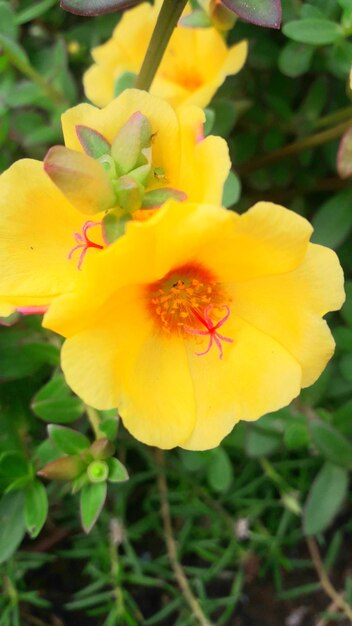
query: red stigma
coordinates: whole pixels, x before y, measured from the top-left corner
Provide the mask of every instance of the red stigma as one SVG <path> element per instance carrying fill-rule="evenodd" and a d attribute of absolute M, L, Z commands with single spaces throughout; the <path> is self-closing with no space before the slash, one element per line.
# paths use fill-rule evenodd
<path fill-rule="evenodd" d="M 88 238 L 87 231 L 91 228 L 95 226 L 101 225 L 101 222 L 96 222 L 89 220 L 84 223 L 82 230 L 82 234 L 77 232 L 74 235 L 77 245 L 72 248 L 67 258 L 70 260 L 76 250 L 82 249 L 80 254 L 78 264 L 77 266 L 80 271 L 85 255 L 89 248 L 104 249 L 104 246 L 96 243 L 92 241 Z"/>
<path fill-rule="evenodd" d="M 198 320 L 207 330 L 201 330 L 184 326 L 185 331 L 192 335 L 209 336 L 209 341 L 206 351 L 199 353 L 194 353 L 198 356 L 202 356 L 208 353 L 214 344 L 218 347 L 220 353 L 219 358 L 223 359 L 223 350 L 221 342 L 233 343 L 233 339 L 223 336 L 217 330 L 226 322 L 230 315 L 230 308 L 225 304 L 215 307 L 219 309 L 225 309 L 226 312 L 224 316 L 214 325 L 210 317 L 210 311 L 214 308 L 214 304 L 210 304 L 204 309 L 203 316 L 195 309 L 191 311 Z"/>

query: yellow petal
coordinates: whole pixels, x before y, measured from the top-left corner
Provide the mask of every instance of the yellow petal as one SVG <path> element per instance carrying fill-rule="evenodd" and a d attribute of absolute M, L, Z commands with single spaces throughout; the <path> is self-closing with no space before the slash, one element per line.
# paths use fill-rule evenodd
<path fill-rule="evenodd" d="M 248 51 L 248 45 L 247 41 L 241 41 L 241 42 L 231 47 L 228 52 L 226 59 L 222 67 L 222 71 L 226 76 L 233 75 L 239 72 L 242 68 L 246 60 Z"/>
<path fill-rule="evenodd" d="M 302 261 L 306 253 L 309 238 L 312 232 L 312 228 L 308 221 L 295 213 L 275 204 L 268 202 L 259 202 L 241 216 L 237 216 L 236 227 L 229 225 L 229 229 L 221 234 L 222 228 L 216 229 L 212 238 L 199 254 L 203 263 L 210 263 L 217 275 L 222 277 L 223 282 L 240 281 L 265 275 L 285 273 L 297 267 Z"/>
<path fill-rule="evenodd" d="M 72 207 L 43 170 L 42 163 L 31 160 L 23 160 L 16 163 L 0 177 L 0 204 L 1 208 L 0 219 L 0 264 L 1 268 L 0 283 L 0 298 L 7 298 L 8 305 L 19 306 L 48 304 L 52 298 L 72 288 L 77 276 L 77 265 L 68 261 L 68 255 L 74 244 L 74 232 L 81 229 L 83 216 Z"/>
<path fill-rule="evenodd" d="M 218 351 L 214 346 L 208 354 L 200 357 L 190 354 L 189 362 L 195 391 L 197 418 L 196 425 L 190 437 L 181 443 L 181 447 L 192 450 L 203 450 L 217 446 L 239 420 L 255 420 L 264 414 L 278 409 L 286 405 L 300 393 L 301 368 L 295 359 L 275 340 L 233 315 L 221 329 L 224 335 L 233 339 L 233 344 L 224 344 L 224 357 L 220 361 Z"/>
<path fill-rule="evenodd" d="M 312 384 L 322 372 L 334 352 L 334 342 L 326 323 L 320 317 L 329 311 L 339 309 L 344 301 L 343 274 L 335 252 L 325 247 L 309 244 L 307 254 L 301 265 L 293 271 L 287 274 L 265 277 L 233 285 L 234 309 L 238 315 L 257 328 L 273 337 L 285 347 L 301 364 L 303 372 L 303 387 Z"/>
<path fill-rule="evenodd" d="M 138 289 L 128 288 L 117 292 L 112 303 L 93 317 L 89 313 L 83 324 L 85 329 L 67 340 L 62 351 L 62 366 L 67 382 L 78 395 L 88 404 L 99 409 L 109 409 L 117 406 L 125 425 L 136 438 L 145 443 L 165 448 L 173 447 L 190 434 L 194 426 L 195 410 L 192 382 L 189 373 L 184 345 L 180 340 L 153 334 L 150 321 L 138 299 Z"/>

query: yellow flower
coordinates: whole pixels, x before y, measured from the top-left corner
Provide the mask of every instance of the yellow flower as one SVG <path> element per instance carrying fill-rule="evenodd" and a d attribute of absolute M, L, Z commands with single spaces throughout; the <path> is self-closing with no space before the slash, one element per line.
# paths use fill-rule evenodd
<path fill-rule="evenodd" d="M 344 299 L 342 271 L 335 253 L 327 248 L 309 243 L 312 228 L 305 219 L 278 205 L 261 201 L 242 216 L 215 206 L 170 201 L 146 223 L 130 222 L 126 234 L 101 255 L 87 259 L 88 271 L 82 274 L 75 293 L 56 299 L 44 319 L 44 325 L 67 338 L 62 351 L 62 366 L 68 383 L 85 402 L 99 409 L 117 407 L 128 430 L 140 441 L 166 449 L 176 446 L 198 450 L 216 447 L 239 420 L 252 420 L 286 405 L 297 396 L 301 388 L 310 385 L 318 378 L 334 351 L 334 341 L 322 316 L 341 307 Z"/>
<path fill-rule="evenodd" d="M 0 276 L 0 315 L 7 315 L 16 307 L 46 306 L 57 296 L 73 289 L 80 269 L 85 270 L 85 260 L 90 256 L 96 256 L 104 246 L 101 230 L 101 223 L 104 213 L 91 213 L 82 202 L 78 205 L 67 199 L 45 172 L 41 161 L 23 160 L 16 163 L 0 177 L 0 264 L 2 269 Z M 152 165 L 163 173 L 158 180 L 152 181 L 151 186 L 159 188 L 170 187 L 181 191 L 191 200 L 199 202 L 221 202 L 223 188 L 230 166 L 226 142 L 221 138 L 212 136 L 200 141 L 204 115 L 201 109 L 191 106 L 182 108 L 176 113 L 169 104 L 142 91 L 128 90 L 101 111 L 88 104 L 82 104 L 67 111 L 62 118 L 63 131 L 67 147 L 83 157 L 83 149 L 77 136 L 77 126 L 95 129 L 110 142 L 133 114 L 140 112 L 149 120 L 153 136 L 151 151 Z M 73 188 L 70 193 L 74 200 L 87 193 L 73 175 Z M 142 209 L 133 216 L 141 219 L 151 212 Z M 92 162 L 98 168 L 97 161 Z"/>
<path fill-rule="evenodd" d="M 205 107 L 228 75 L 236 74 L 243 67 L 247 54 L 247 43 L 244 41 L 229 48 L 220 33 L 213 27 L 194 29 L 180 26 L 175 29 L 151 88 L 151 93 L 165 99 L 175 107 L 185 104 L 195 104 L 201 107 Z M 154 6 L 144 3 L 133 9 L 125 12 L 114 31 L 112 38 L 91 52 L 95 63 L 86 73 L 83 81 L 87 97 L 97 106 L 104 106 L 114 98 L 115 81 L 126 72 L 138 73 L 154 28 L 161 3 L 157 1 Z"/>

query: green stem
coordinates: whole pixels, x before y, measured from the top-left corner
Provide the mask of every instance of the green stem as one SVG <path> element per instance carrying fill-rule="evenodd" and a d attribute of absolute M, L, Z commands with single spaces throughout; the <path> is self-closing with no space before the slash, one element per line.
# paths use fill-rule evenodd
<path fill-rule="evenodd" d="M 144 90 L 149 90 L 160 63 L 174 29 L 187 3 L 187 0 L 164 0 L 152 36 L 139 74 L 135 83 L 136 88 Z"/>
<path fill-rule="evenodd" d="M 100 439 L 105 437 L 105 435 L 100 429 L 100 418 L 98 412 L 90 406 L 86 405 L 86 411 L 88 418 L 96 439 Z"/>
<path fill-rule="evenodd" d="M 280 160 L 285 157 L 299 153 L 304 150 L 312 148 L 338 138 L 347 130 L 352 127 L 352 119 L 350 118 L 349 120 L 330 129 L 309 136 L 298 140 L 279 149 L 273 151 L 268 154 L 251 161 L 236 170 L 241 175 L 242 175 L 261 168 L 269 164 Z"/>

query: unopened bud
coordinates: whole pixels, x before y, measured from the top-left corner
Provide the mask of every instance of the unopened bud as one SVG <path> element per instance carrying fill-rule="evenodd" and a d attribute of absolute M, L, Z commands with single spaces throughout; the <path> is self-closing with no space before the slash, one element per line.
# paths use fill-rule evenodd
<path fill-rule="evenodd" d="M 113 443 L 106 438 L 102 438 L 97 440 L 91 445 L 90 450 L 91 454 L 95 460 L 103 460 L 109 458 L 113 455 L 115 451 L 115 447 Z"/>
<path fill-rule="evenodd" d="M 79 456 L 73 455 L 71 456 L 65 456 L 51 462 L 37 472 L 37 474 L 50 480 L 73 480 L 79 476 L 85 469 L 85 464 Z"/>
<path fill-rule="evenodd" d="M 87 474 L 88 478 L 91 483 L 98 483 L 106 481 L 108 477 L 109 473 L 109 468 L 106 462 L 101 460 L 96 460 L 89 464 L 87 470 Z"/>

